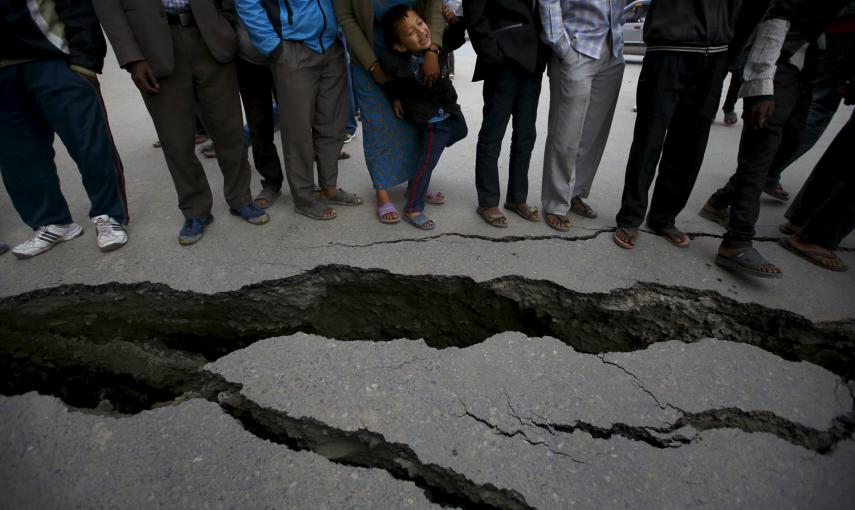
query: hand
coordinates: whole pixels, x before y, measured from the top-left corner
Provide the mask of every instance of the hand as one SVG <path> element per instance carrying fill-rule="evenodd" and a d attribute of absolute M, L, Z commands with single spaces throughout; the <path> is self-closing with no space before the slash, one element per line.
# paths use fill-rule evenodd
<path fill-rule="evenodd" d="M 145 60 L 141 60 L 131 63 L 128 67 L 133 81 L 140 91 L 146 94 L 159 94 L 160 86 L 150 65 Z"/>
<path fill-rule="evenodd" d="M 742 116 L 746 126 L 750 129 L 758 129 L 763 127 L 768 119 L 774 111 L 775 107 L 774 101 L 768 100 L 754 102 L 750 108 L 745 110 Z"/>
<path fill-rule="evenodd" d="M 382 86 L 391 81 L 392 78 L 382 69 L 377 64 L 371 72 L 373 78 L 375 82 Z"/>
<path fill-rule="evenodd" d="M 435 81 L 439 78 L 440 70 L 438 54 L 431 51 L 425 52 L 424 61 L 421 66 L 422 73 L 424 78 L 424 85 L 431 87 Z"/>
<path fill-rule="evenodd" d="M 396 99 L 392 101 L 393 110 L 396 117 L 400 119 L 403 119 L 404 111 L 401 101 L 397 99 Z"/>
<path fill-rule="evenodd" d="M 442 10 L 442 14 L 445 20 L 448 25 L 453 25 L 459 22 L 459 18 L 456 15 L 453 10 L 448 7 L 447 5 L 443 5 Z"/>

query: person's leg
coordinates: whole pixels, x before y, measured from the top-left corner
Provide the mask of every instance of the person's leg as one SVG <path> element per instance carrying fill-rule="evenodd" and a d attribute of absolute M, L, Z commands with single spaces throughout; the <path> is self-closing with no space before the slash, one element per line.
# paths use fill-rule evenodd
<path fill-rule="evenodd" d="M 128 224 L 128 213 L 123 166 L 113 141 L 100 92 L 91 82 L 68 68 L 67 64 L 58 59 L 27 68 L 26 72 L 31 93 L 48 123 L 61 139 L 82 175 L 82 181 L 91 204 L 89 214 L 91 218 L 107 215 L 120 224 Z"/>
<path fill-rule="evenodd" d="M 304 208 L 312 206 L 315 201 L 313 194 L 314 186 L 314 164 L 315 152 L 312 129 L 315 106 L 316 88 L 322 73 L 322 55 L 316 54 L 297 41 L 283 41 L 278 60 L 271 67 L 276 85 L 280 116 L 282 146 L 285 171 L 295 206 Z M 330 217 L 335 215 L 334 210 L 329 209 L 324 213 Z M 339 143 L 343 140 L 339 131 Z"/>
<path fill-rule="evenodd" d="M 405 216 L 411 219 L 422 214 L 431 177 L 443 152 L 454 135 L 456 126 L 452 125 L 460 119 L 450 118 L 437 123 L 430 123 L 425 126 L 422 132 L 422 160 L 416 173 L 410 181 L 405 195 L 406 199 L 404 210 Z M 425 227 L 431 228 L 432 226 L 425 225 Z"/>
<path fill-rule="evenodd" d="M 247 149 L 243 142 L 242 118 L 236 67 L 233 63 L 221 64 L 213 59 L 199 32 L 185 30 L 184 35 L 188 47 L 192 45 L 191 55 L 193 59 L 193 66 L 196 96 L 203 120 L 216 147 L 217 160 L 224 179 L 223 191 L 227 203 L 232 210 L 237 210 L 253 203 L 250 188 L 251 174 L 247 157 Z"/>
<path fill-rule="evenodd" d="M 344 46 L 345 58 L 345 69 L 346 89 L 345 93 L 346 105 L 346 124 L 345 129 L 346 135 L 352 136 L 356 133 L 358 126 L 356 116 L 356 104 L 353 89 L 351 69 L 350 67 L 351 59 L 348 47 L 344 38 L 341 39 Z"/>
<path fill-rule="evenodd" d="M 338 160 L 343 144 L 343 132 L 346 121 L 346 65 L 342 45 L 338 43 L 327 49 L 323 56 L 322 68 L 316 90 L 315 107 L 312 126 L 315 155 L 317 159 L 318 183 L 324 197 L 331 197 L 337 193 Z"/>
<path fill-rule="evenodd" d="M 498 208 L 501 195 L 498 164 L 502 144 L 520 85 L 519 77 L 509 67 L 503 67 L 500 72 L 485 78 L 483 86 L 483 118 L 476 146 L 475 171 L 475 182 L 479 207 L 486 210 L 492 215 L 501 214 Z M 507 223 L 506 218 L 500 221 Z"/>
<path fill-rule="evenodd" d="M 855 226 L 855 173 L 852 169 L 852 147 L 855 142 L 855 112 L 849 120 L 839 132 L 819 161 L 788 212 L 787 216 L 793 224 L 801 227 L 797 235 L 802 239 L 834 251 Z"/>
<path fill-rule="evenodd" d="M 160 92 L 156 94 L 141 94 L 153 121 L 158 137 L 162 144 L 163 153 L 178 196 L 178 205 L 186 219 L 204 219 L 210 216 L 213 203 L 210 187 L 203 169 L 195 153 L 196 109 L 196 101 L 194 89 L 193 61 L 184 42 L 180 28 L 173 26 L 171 30 L 175 61 L 173 73 L 169 77 L 159 79 Z"/>
<path fill-rule="evenodd" d="M 726 54 L 708 56 L 688 55 L 681 80 L 685 85 L 685 89 L 674 114 L 667 133 L 654 191 L 646 224 L 657 230 L 674 230 L 676 217 L 686 205 L 703 162 L 712 121 L 716 113 L 717 105 L 726 72 Z M 687 239 L 680 236 L 684 240 L 679 244 L 684 245 Z"/>
<path fill-rule="evenodd" d="M 566 215 L 570 208 L 571 195 L 574 188 L 576 163 L 584 125 L 590 102 L 592 81 L 599 69 L 597 61 L 572 49 L 563 60 L 553 55 L 549 64 L 550 99 L 547 137 L 544 152 L 542 191 L 542 202 L 546 221 L 552 226 L 559 225 L 567 229 Z"/>
<path fill-rule="evenodd" d="M 743 128 L 737 160 L 738 164 L 733 180 L 733 192 L 729 223 L 722 244 L 723 248 L 736 249 L 751 247 L 754 234 L 754 228 L 759 212 L 760 194 L 772 163 L 779 148 L 783 132 L 791 121 L 798 122 L 799 115 L 792 115 L 799 99 L 801 86 L 799 70 L 784 60 L 778 62 L 775 75 L 774 90 L 775 109 L 763 127 L 757 129 Z"/>
<path fill-rule="evenodd" d="M 253 159 L 256 169 L 262 177 L 262 187 L 277 193 L 282 187 L 284 179 L 278 152 L 274 143 L 274 125 L 272 92 L 273 88 L 273 80 L 269 68 L 237 59 L 237 69 L 240 94 L 249 128 Z"/>
<path fill-rule="evenodd" d="M 536 130 L 537 112 L 542 82 L 542 74 L 530 74 L 518 71 L 516 77 L 518 83 L 513 101 L 513 110 L 512 137 L 509 164 L 509 172 L 507 194 L 507 202 L 517 205 L 519 209 L 528 210 L 527 198 L 529 185 L 528 178 L 531 157 L 535 144 L 537 135 Z"/>
<path fill-rule="evenodd" d="M 620 209 L 615 220 L 619 228 L 637 229 L 644 219 L 647 208 L 649 189 L 653 181 L 668 129 L 679 100 L 679 78 L 683 64 L 681 55 L 663 52 L 651 52 L 646 55 L 643 63 L 637 90 L 637 112 L 633 137 L 628 159 Z"/>
<path fill-rule="evenodd" d="M 54 224 L 63 225 L 72 223 L 72 218 L 65 199 L 62 194 L 55 164 L 53 147 L 54 133 L 44 118 L 29 91 L 29 85 L 25 79 L 24 67 L 39 66 L 38 62 L 0 68 L 0 171 L 13 205 L 23 221 L 32 229 Z"/>
<path fill-rule="evenodd" d="M 601 57 L 609 60 L 605 68 L 593 78 L 591 93 L 591 100 L 583 129 L 582 137 L 576 163 L 576 179 L 572 197 L 588 198 L 589 193 L 604 152 L 610 131 L 624 72 L 624 61 L 622 57 L 616 58 L 610 53 Z"/>

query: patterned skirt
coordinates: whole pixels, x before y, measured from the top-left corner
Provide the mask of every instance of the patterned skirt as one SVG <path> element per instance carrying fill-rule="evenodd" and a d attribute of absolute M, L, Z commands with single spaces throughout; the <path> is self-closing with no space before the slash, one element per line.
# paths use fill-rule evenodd
<path fill-rule="evenodd" d="M 353 91 L 360 113 L 365 160 L 375 189 L 380 190 L 388 189 L 411 179 L 417 169 L 421 151 L 420 133 L 418 127 L 405 120 L 396 118 L 390 103 L 383 91 L 367 71 L 354 60 L 352 67 Z"/>

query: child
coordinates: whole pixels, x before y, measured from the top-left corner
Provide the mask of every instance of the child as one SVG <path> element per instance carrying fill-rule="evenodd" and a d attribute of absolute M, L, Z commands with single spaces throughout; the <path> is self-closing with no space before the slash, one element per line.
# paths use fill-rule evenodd
<path fill-rule="evenodd" d="M 446 29 L 442 50 L 433 49 L 430 30 L 418 13 L 406 5 L 399 5 L 389 10 L 382 18 L 382 24 L 387 42 L 391 49 L 380 56 L 379 63 L 383 71 L 392 79 L 383 87 L 391 102 L 395 115 L 422 127 L 422 162 L 409 182 L 403 219 L 418 228 L 425 230 L 435 229 L 435 223 L 423 213 L 425 200 L 431 175 L 438 162 L 443 150 L 466 136 L 467 128 L 460 107 L 457 103 L 457 94 L 448 76 L 447 53 L 461 46 L 463 42 L 463 27 Z M 439 52 L 440 76 L 431 83 L 426 83 L 420 69 L 426 51 Z"/>

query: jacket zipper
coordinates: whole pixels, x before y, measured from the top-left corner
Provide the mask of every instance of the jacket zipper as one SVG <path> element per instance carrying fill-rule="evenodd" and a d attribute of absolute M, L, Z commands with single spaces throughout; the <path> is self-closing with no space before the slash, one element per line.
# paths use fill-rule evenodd
<path fill-rule="evenodd" d="M 525 25 L 522 23 L 514 23 L 516 24 L 509 25 L 495 30 L 494 33 L 497 33 L 512 29 L 519 28 Z"/>

